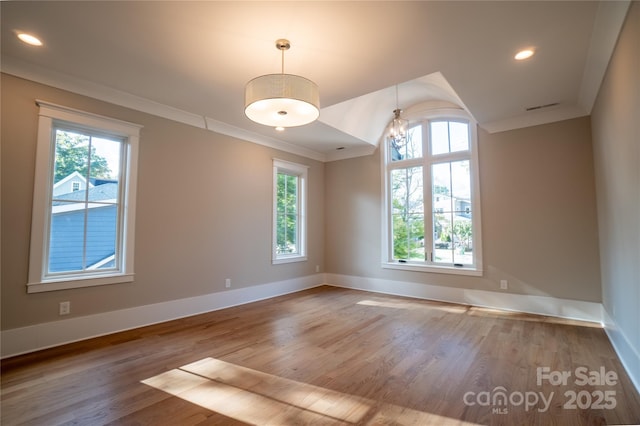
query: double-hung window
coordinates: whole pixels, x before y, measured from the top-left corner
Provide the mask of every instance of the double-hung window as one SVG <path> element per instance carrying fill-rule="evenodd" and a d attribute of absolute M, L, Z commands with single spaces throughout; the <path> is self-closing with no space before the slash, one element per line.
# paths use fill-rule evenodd
<path fill-rule="evenodd" d="M 273 164 L 273 229 L 272 264 L 302 261 L 306 260 L 306 200 L 307 166 L 280 160 L 274 159 Z"/>
<path fill-rule="evenodd" d="M 136 167 L 140 126 L 39 101 L 40 106 L 34 189 L 28 292 L 38 292 L 133 281 L 133 260 L 136 176 Z"/>
<path fill-rule="evenodd" d="M 385 181 L 385 235 L 383 251 L 383 267 L 400 269 L 473 275 L 482 275 L 482 269 L 479 188 L 476 132 L 474 123 L 468 118 L 460 114 L 453 113 L 449 115 L 434 115 L 413 123 L 408 129 L 405 140 L 386 139 L 383 161 Z"/>

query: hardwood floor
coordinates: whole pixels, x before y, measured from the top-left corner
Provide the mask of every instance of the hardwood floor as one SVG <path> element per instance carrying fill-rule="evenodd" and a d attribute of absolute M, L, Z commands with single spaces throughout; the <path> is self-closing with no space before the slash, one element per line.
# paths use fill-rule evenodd
<path fill-rule="evenodd" d="M 80 342 L 4 360 L 2 364 L 2 425 L 72 425 L 295 425 L 318 424 L 409 425 L 446 424 L 563 425 L 640 424 L 640 399 L 602 330 L 589 324 L 327 287 L 319 288 L 237 307 Z M 559 382 L 563 371 L 570 374 L 565 384 Z M 585 374 L 591 383 L 582 384 Z"/>

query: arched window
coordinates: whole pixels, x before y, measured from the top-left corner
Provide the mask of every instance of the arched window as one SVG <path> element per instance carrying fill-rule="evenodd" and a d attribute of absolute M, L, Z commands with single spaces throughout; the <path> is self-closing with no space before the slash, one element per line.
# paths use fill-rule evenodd
<path fill-rule="evenodd" d="M 476 123 L 463 110 L 456 108 L 438 108 L 425 110 L 411 120 L 405 140 L 399 141 L 385 137 L 383 158 L 385 198 L 383 267 L 431 272 L 456 273 L 470 275 L 482 275 L 480 204 Z"/>

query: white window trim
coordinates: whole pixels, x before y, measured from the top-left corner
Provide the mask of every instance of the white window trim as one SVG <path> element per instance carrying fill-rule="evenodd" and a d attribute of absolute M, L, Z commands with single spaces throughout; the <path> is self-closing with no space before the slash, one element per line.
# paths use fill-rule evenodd
<path fill-rule="evenodd" d="M 39 114 L 33 201 L 30 254 L 27 293 L 33 293 L 119 283 L 132 282 L 134 278 L 134 246 L 138 150 L 140 125 L 97 115 L 39 100 L 35 100 L 40 109 Z M 48 239 L 52 180 L 53 161 L 52 150 L 55 139 L 52 134 L 55 121 L 68 123 L 76 127 L 105 132 L 127 138 L 123 167 L 123 176 L 126 176 L 123 186 L 122 227 L 121 234 L 124 238 L 121 242 L 122 264 L 119 271 L 92 272 L 82 274 L 46 276 L 46 244 Z"/>
<path fill-rule="evenodd" d="M 307 192 L 308 166 L 274 158 L 273 161 L 273 203 L 272 210 L 273 218 L 272 225 L 273 231 L 272 238 L 272 264 L 280 264 L 307 261 Z M 277 175 L 279 171 L 284 171 L 296 175 L 300 178 L 299 192 L 298 201 L 299 217 L 297 241 L 299 242 L 299 253 L 295 254 L 277 254 Z"/>
<path fill-rule="evenodd" d="M 391 238 L 392 240 L 392 232 L 390 208 L 389 177 L 389 146 L 385 134 L 381 142 L 384 148 L 381 156 L 382 168 L 382 195 L 383 199 L 382 208 L 382 233 L 383 237 L 382 252 L 382 269 L 390 269 L 434 273 L 473 276 L 482 276 L 483 272 L 481 212 L 478 149 L 477 123 L 467 114 L 463 111 L 449 108 L 429 111 L 420 116 L 420 121 L 444 119 L 456 120 L 463 119 L 469 123 L 470 135 L 470 161 L 472 165 L 472 181 L 471 196 L 474 209 L 472 220 L 474 231 L 474 250 L 475 264 L 471 267 L 459 267 L 447 265 L 437 265 L 408 260 L 402 262 L 393 260 Z M 448 161 L 456 157 L 456 153 L 439 155 L 438 160 Z M 431 208 L 431 193 L 429 188 L 429 197 L 425 197 L 425 212 Z M 409 166 L 414 163 L 421 166 L 426 163 L 421 159 L 409 160 L 405 163 Z M 431 187 L 429 178 L 424 181 L 425 187 Z M 430 172 L 425 175 L 430 177 Z"/>

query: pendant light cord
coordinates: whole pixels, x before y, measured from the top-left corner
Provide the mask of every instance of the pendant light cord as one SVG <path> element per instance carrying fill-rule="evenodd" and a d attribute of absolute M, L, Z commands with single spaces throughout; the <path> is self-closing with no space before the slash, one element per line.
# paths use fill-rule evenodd
<path fill-rule="evenodd" d="M 397 83 L 395 89 L 396 93 L 396 109 L 400 110 L 399 109 L 398 91 L 398 87 Z"/>

